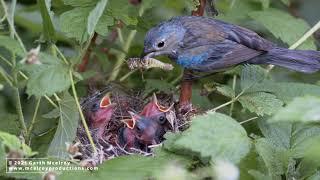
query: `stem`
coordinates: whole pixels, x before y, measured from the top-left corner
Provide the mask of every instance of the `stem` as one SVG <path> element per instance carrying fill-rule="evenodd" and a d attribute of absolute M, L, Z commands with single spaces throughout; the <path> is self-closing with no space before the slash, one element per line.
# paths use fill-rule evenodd
<path fill-rule="evenodd" d="M 14 84 L 15 86 L 13 87 L 14 91 L 14 93 L 16 101 L 16 109 L 18 116 L 19 123 L 22 129 L 22 133 L 25 138 L 27 133 L 27 128 L 25 122 L 25 121 L 22 110 L 21 102 L 20 98 L 20 94 L 18 86 L 18 82 L 17 73 L 15 70 L 16 64 L 16 59 L 14 54 L 12 52 L 12 71 Z"/>
<path fill-rule="evenodd" d="M 27 128 L 25 122 L 22 110 L 21 102 L 20 97 L 20 93 L 18 87 L 18 80 L 17 76 L 18 72 L 15 70 L 16 66 L 16 57 L 14 53 L 12 53 L 12 70 L 14 85 L 15 85 L 13 88 L 16 101 L 16 109 L 18 116 L 19 123 L 22 129 L 22 133 L 23 137 L 25 137 L 27 132 Z M 10 36 L 13 40 L 16 33 L 14 27 L 14 21 L 13 19 L 16 2 L 16 0 L 13 0 L 11 6 L 11 16 L 8 15 L 10 15 L 7 10 L 7 7 L 4 1 L 2 0 L 1 1 L 1 3 L 3 7 L 5 14 L 7 18 L 8 23 L 10 27 Z M 26 52 L 24 47 L 22 42 L 22 44 L 20 44 L 24 51 Z"/>
<path fill-rule="evenodd" d="M 317 23 L 308 31 L 297 41 L 292 45 L 288 48 L 292 50 L 293 50 L 300 46 L 305 41 L 313 34 L 319 29 L 320 29 L 320 21 L 317 22 L 319 23 Z M 267 68 L 267 73 L 269 73 L 274 67 L 274 65 L 269 65 Z"/>
<path fill-rule="evenodd" d="M 136 72 L 138 70 L 132 70 L 134 71 L 130 71 L 119 79 L 120 82 L 122 82 L 126 79 L 132 74 Z"/>
<path fill-rule="evenodd" d="M 0 54 L 0 58 L 7 64 L 11 67 L 12 67 L 12 63 L 8 60 L 2 56 Z"/>
<path fill-rule="evenodd" d="M 17 33 L 14 27 L 14 14 L 16 2 L 16 0 L 12 0 L 11 6 L 12 16 L 10 16 L 9 12 L 8 14 L 8 10 L 6 5 L 4 1 L 5 0 L 1 0 L 1 3 L 3 7 L 5 15 L 7 18 L 8 23 L 9 25 L 10 31 L 10 35 L 13 39 L 14 37 L 15 36 L 18 42 L 25 53 L 27 52 L 21 39 Z"/>
<path fill-rule="evenodd" d="M 109 82 L 112 81 L 116 80 L 117 77 L 120 71 L 120 68 L 125 60 L 126 54 L 122 52 L 117 56 L 117 58 L 116 63 L 108 80 Z M 123 46 L 123 50 L 126 52 L 128 52 L 132 42 L 137 32 L 136 30 L 131 30 L 128 36 L 126 41 Z M 141 6 L 139 12 L 139 17 L 140 15 L 141 17 L 144 12 L 144 8 L 145 7 Z"/>
<path fill-rule="evenodd" d="M 38 113 L 38 111 L 40 104 L 41 98 L 39 98 L 36 103 L 36 105 L 32 120 L 30 124 L 29 128 L 27 132 L 26 139 L 28 143 L 31 139 L 31 133 L 33 129 L 33 127 L 35 123 L 36 118 Z"/>
<path fill-rule="evenodd" d="M 181 78 L 182 78 L 184 73 L 182 71 L 179 76 L 170 82 L 171 85 L 176 85 L 176 83 L 178 83 Z"/>
<path fill-rule="evenodd" d="M 69 63 L 65 57 L 59 49 L 55 44 L 51 45 L 53 46 L 56 51 L 57 51 L 59 55 L 63 60 L 66 65 L 70 64 Z"/>
<path fill-rule="evenodd" d="M 112 71 L 112 74 L 110 76 L 108 81 L 112 81 L 116 80 L 117 77 L 120 71 L 120 67 L 121 67 L 125 59 L 126 55 L 125 53 L 121 52 L 117 57 L 116 63 Z M 124 44 L 123 48 L 125 52 L 128 52 L 130 46 L 137 32 L 136 30 L 131 30 L 128 36 L 126 43 Z"/>
<path fill-rule="evenodd" d="M 79 111 L 82 123 L 84 127 L 90 143 L 95 154 L 96 153 L 97 153 L 96 147 L 93 141 L 93 139 L 91 135 L 88 127 L 84 116 L 78 99 L 77 93 L 75 87 L 75 83 L 73 79 L 72 71 L 70 68 L 69 74 L 69 78 L 70 76 L 72 91 L 76 102 L 77 108 L 78 106 L 78 111 Z"/>
<path fill-rule="evenodd" d="M 238 124 L 243 124 L 253 120 L 258 119 L 258 117 L 255 117 L 248 119 L 241 122 Z"/>
<path fill-rule="evenodd" d="M 7 17 L 7 20 L 10 27 L 11 34 L 11 38 L 15 38 L 13 37 L 15 36 L 24 52 L 26 53 L 27 52 L 22 41 L 19 36 L 15 30 L 14 25 L 14 20 L 13 15 L 11 19 L 8 17 L 10 17 L 7 10 L 7 7 L 4 1 L 2 0 L 0 0 L 1 3 L 3 7 L 5 13 L 5 17 Z M 49 97 L 45 95 L 45 97 L 51 105 L 55 107 L 56 108 L 58 107 Z M 18 71 L 18 72 L 24 79 L 28 80 L 28 78 L 22 71 Z M 13 64 L 8 61 L 7 61 L 1 57 L 10 67 L 13 67 Z M 12 5 L 12 11 L 14 11 L 15 7 L 15 5 Z M 16 0 L 15 0 L 12 3 L 16 4 Z"/>
<path fill-rule="evenodd" d="M 238 94 L 235 98 L 219 106 L 211 110 L 210 111 L 214 112 L 220 109 L 233 103 L 237 101 L 241 95 L 246 91 L 244 90 Z"/>
<path fill-rule="evenodd" d="M 237 75 L 234 75 L 233 78 L 233 80 L 232 88 L 235 92 L 236 85 Z M 234 108 L 234 103 L 233 101 L 230 107 L 229 114 L 230 117 L 232 117 L 232 113 Z M 233 100 L 235 97 L 232 97 Z"/>
<path fill-rule="evenodd" d="M 117 29 L 118 37 L 121 44 L 125 43 L 124 42 L 124 41 L 121 29 L 119 27 L 115 28 Z"/>

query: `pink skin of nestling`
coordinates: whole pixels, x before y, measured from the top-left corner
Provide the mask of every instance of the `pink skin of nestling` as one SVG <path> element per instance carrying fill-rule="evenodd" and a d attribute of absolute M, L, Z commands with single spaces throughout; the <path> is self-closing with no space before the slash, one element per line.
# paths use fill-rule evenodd
<path fill-rule="evenodd" d="M 89 116 L 90 128 L 93 129 L 98 129 L 97 132 L 97 136 L 99 139 L 103 137 L 103 134 L 105 130 L 105 128 L 108 124 L 110 121 L 115 108 L 115 105 L 117 104 L 111 103 L 110 97 L 107 95 L 101 99 L 98 109 L 94 111 L 89 111 L 89 113 L 87 113 L 88 118 Z"/>
<path fill-rule="evenodd" d="M 152 101 L 145 106 L 140 114 L 132 113 L 134 112 L 129 112 L 131 116 L 131 119 L 126 119 L 122 121 L 127 125 L 124 132 L 127 134 L 123 134 L 124 141 L 126 141 L 126 147 L 130 149 L 130 145 L 138 144 L 130 141 L 136 140 L 140 141 L 138 142 L 147 146 L 152 145 L 159 143 L 159 139 L 161 139 L 164 137 L 158 137 L 159 135 L 162 136 L 167 128 L 169 123 L 165 117 L 165 113 L 169 111 L 173 106 L 171 106 L 168 108 L 159 105 L 156 97 L 154 94 Z M 162 120 L 158 120 L 162 118 Z"/>

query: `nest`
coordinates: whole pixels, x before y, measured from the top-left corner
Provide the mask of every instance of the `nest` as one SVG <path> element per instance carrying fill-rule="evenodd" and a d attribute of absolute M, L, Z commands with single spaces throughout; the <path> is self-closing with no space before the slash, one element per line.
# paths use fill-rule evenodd
<path fill-rule="evenodd" d="M 144 106 L 150 101 L 151 97 L 143 99 L 142 93 L 136 92 L 124 92 L 122 87 L 111 86 L 101 91 L 94 93 L 81 102 L 83 111 L 86 111 L 86 104 L 98 98 L 107 92 L 111 92 L 112 96 L 111 97 L 112 102 L 117 104 L 114 112 L 109 123 L 105 128 L 104 133 L 104 137 L 99 139 L 96 135 L 96 129 L 89 129 L 98 152 L 94 153 L 86 133 L 82 125 L 80 123 L 79 125 L 75 142 L 78 142 L 80 155 L 76 158 L 88 164 L 88 161 L 91 166 L 96 166 L 104 161 L 125 155 L 138 154 L 145 156 L 153 156 L 152 149 L 156 146 L 162 145 L 161 144 L 157 145 L 149 146 L 149 150 L 144 150 L 132 148 L 127 150 L 120 146 L 117 142 L 119 129 L 124 127 L 124 123 L 120 121 L 131 117 L 128 111 L 141 112 Z M 174 108 L 171 108 L 167 115 L 173 123 L 173 127 L 172 132 L 175 133 L 187 129 L 189 125 L 191 113 L 181 114 L 178 110 L 177 104 L 172 94 L 160 93 L 156 95 L 160 105 L 167 107 L 175 103 Z"/>

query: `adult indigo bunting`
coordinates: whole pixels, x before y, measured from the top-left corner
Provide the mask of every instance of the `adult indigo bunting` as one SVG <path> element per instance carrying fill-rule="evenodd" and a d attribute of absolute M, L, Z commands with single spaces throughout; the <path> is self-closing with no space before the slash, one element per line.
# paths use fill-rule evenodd
<path fill-rule="evenodd" d="M 175 17 L 168 21 L 164 22 L 153 28 L 148 32 L 145 38 L 143 55 L 144 59 L 162 55 L 166 55 L 184 68 L 200 72 L 216 72 L 242 63 L 257 64 L 271 64 L 280 66 L 301 72 L 310 73 L 317 72 L 320 68 L 320 52 L 309 50 L 290 50 L 285 48 L 279 47 L 273 43 L 261 37 L 256 33 L 245 28 L 218 20 L 206 17 L 190 16 L 183 16 L 179 17 Z"/>

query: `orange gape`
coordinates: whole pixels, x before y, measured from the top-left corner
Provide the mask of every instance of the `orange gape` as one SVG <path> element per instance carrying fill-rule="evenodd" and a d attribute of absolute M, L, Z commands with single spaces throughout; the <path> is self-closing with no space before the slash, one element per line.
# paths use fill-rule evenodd
<path fill-rule="evenodd" d="M 134 112 L 129 112 L 131 116 L 131 119 L 126 119 L 122 121 L 127 125 L 119 131 L 118 141 L 120 145 L 126 149 L 134 148 L 144 150 L 148 150 L 148 146 L 157 144 L 161 143 L 164 139 L 163 137 L 166 132 L 171 129 L 171 125 L 166 117 L 166 113 L 174 106 L 170 106 L 169 109 L 159 105 L 155 94 L 152 101 L 146 105 L 140 114 L 132 113 Z"/>

